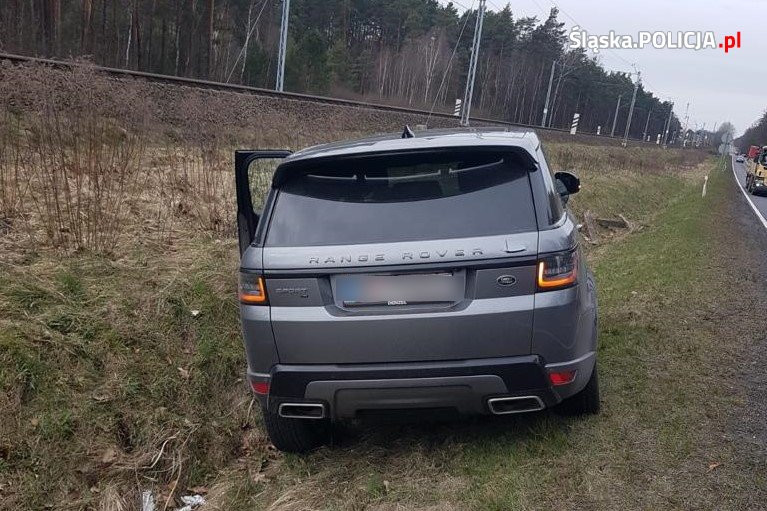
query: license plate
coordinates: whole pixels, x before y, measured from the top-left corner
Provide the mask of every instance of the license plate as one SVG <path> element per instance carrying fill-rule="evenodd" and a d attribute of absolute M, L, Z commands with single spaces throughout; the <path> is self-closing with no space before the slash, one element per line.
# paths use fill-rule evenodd
<path fill-rule="evenodd" d="M 335 287 L 336 299 L 346 307 L 369 306 L 393 306 L 453 302 L 459 300 L 463 293 L 461 286 L 463 280 L 453 273 L 435 273 L 429 274 L 381 275 L 348 275 L 336 277 Z"/>

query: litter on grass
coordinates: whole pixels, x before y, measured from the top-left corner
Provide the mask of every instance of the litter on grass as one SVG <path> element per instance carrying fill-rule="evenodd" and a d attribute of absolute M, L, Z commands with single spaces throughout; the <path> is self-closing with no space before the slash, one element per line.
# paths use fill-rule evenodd
<path fill-rule="evenodd" d="M 181 508 L 178 509 L 178 511 L 192 511 L 205 502 L 204 498 L 198 494 L 196 495 L 186 496 L 182 496 L 181 499 L 185 505 Z"/>

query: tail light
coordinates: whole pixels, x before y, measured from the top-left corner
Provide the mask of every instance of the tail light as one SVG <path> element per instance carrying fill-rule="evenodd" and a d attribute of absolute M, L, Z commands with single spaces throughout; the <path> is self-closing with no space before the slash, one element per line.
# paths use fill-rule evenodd
<path fill-rule="evenodd" d="M 553 372 L 549 373 L 549 378 L 552 385 L 556 386 L 568 384 L 573 382 L 577 373 L 577 370 L 570 370 L 566 371 Z"/>
<path fill-rule="evenodd" d="M 548 255 L 539 259 L 537 273 L 537 287 L 541 291 L 560 289 L 566 288 L 574 285 L 577 277 L 577 268 L 578 264 L 577 255 L 577 251 L 569 251 L 567 252 L 558 253 Z"/>
<path fill-rule="evenodd" d="M 254 393 L 261 395 L 268 395 L 270 390 L 270 381 L 251 381 L 251 387 Z"/>
<path fill-rule="evenodd" d="M 256 273 L 244 272 L 240 272 L 239 277 L 239 299 L 241 303 L 252 305 L 267 305 L 268 303 L 264 280 L 262 276 Z"/>

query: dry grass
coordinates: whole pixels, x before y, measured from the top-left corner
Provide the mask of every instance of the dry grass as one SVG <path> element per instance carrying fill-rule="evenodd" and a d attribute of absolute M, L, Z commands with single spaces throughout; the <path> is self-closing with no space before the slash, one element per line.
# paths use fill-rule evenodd
<path fill-rule="evenodd" d="M 32 243 L 47 243 L 68 249 L 88 249 L 106 253 L 115 247 L 125 216 L 122 212 L 124 198 L 143 186 L 141 169 L 145 146 L 144 132 L 147 103 L 130 91 L 115 95 L 113 84 L 86 67 L 78 67 L 72 71 L 66 84 L 53 79 L 40 68 L 28 68 L 26 73 L 5 73 L 0 92 L 7 102 L 0 111 L 4 123 L 0 129 L 0 185 L 4 191 L 0 196 L 0 215 L 10 221 L 22 220 Z"/>
<path fill-rule="evenodd" d="M 215 236 L 233 236 L 234 196 L 231 160 L 235 145 L 219 104 L 200 103 L 198 95 L 182 98 L 187 115 L 183 122 L 162 134 L 161 115 L 140 84 L 131 82 L 123 88 L 85 66 L 66 73 L 33 66 L 19 68 L 1 67 L 0 95 L 5 101 L 0 107 L 0 223 L 3 244 L 10 247 L 52 247 L 68 253 L 82 249 L 107 255 L 128 238 L 150 244 L 163 244 L 187 235 L 190 228 Z M 268 174 L 264 169 L 255 179 L 257 198 L 265 195 Z M 256 137 L 264 143 L 275 137 Z"/>
<path fill-rule="evenodd" d="M 590 209 L 604 216 L 614 217 L 618 214 L 622 214 L 641 223 L 649 219 L 642 216 L 667 207 L 669 198 L 677 195 L 681 188 L 690 182 L 700 181 L 705 173 L 702 166 L 706 157 L 705 153 L 696 151 L 665 150 L 654 147 L 644 148 L 596 147 L 574 144 L 552 143 L 546 145 L 546 154 L 550 165 L 554 170 L 573 169 L 582 180 L 582 189 L 572 202 L 573 211 L 581 218 L 586 209 Z"/>
<path fill-rule="evenodd" d="M 14 244 L 25 238 L 27 246 L 52 246 L 68 251 L 84 249 L 107 254 L 126 239 L 140 239 L 147 243 L 165 243 L 180 236 L 187 225 L 213 235 L 231 235 L 234 206 L 230 160 L 235 147 L 294 148 L 376 131 L 396 130 L 406 122 L 423 122 L 405 115 L 288 101 L 159 85 L 130 80 L 116 81 L 100 75 L 86 65 L 65 71 L 36 66 L 14 67 L 7 63 L 0 65 L 0 119 L 0 231 L 12 234 Z M 634 179 L 665 175 L 700 158 L 700 153 L 654 149 L 583 146 L 556 141 L 549 148 L 555 168 L 578 166 L 581 174 L 601 189 L 616 184 L 615 179 Z M 256 197 L 264 197 L 269 171 L 261 171 Z M 625 189 L 640 194 L 643 188 L 611 186 L 615 192 Z"/>
<path fill-rule="evenodd" d="M 605 248 L 595 264 L 601 299 L 600 357 L 604 410 L 600 417 L 570 420 L 546 414 L 506 419 L 486 419 L 444 424 L 361 427 L 338 439 L 338 444 L 305 457 L 290 457 L 266 470 L 266 480 L 241 507 L 286 509 L 744 509 L 767 491 L 767 480 L 741 458 L 725 427 L 735 404 L 734 375 L 726 369 L 736 363 L 739 339 L 728 333 L 728 324 L 701 322 L 699 318 L 723 316 L 725 304 L 739 292 L 730 286 L 726 260 L 716 260 L 717 249 L 710 246 L 717 219 L 704 213 L 722 207 L 726 174 L 715 174 L 707 201 L 701 199 L 697 180 L 685 174 L 670 205 L 661 212 L 645 212 L 657 220 L 641 232 Z M 679 177 L 670 177 L 667 185 L 677 182 Z M 226 478 L 245 477 L 231 472 Z"/>
<path fill-rule="evenodd" d="M 390 128 L 401 120 L 364 113 L 355 118 L 316 105 L 307 110 L 291 105 L 282 113 L 265 106 L 261 118 L 247 110 L 242 121 L 225 114 L 247 106 L 224 95 L 179 93 L 181 106 L 162 106 L 143 84 L 130 82 L 119 88 L 84 69 L 72 75 L 35 68 L 3 69 L 1 78 L 0 175 L 0 414 L 0 509 L 138 509 L 141 492 L 151 490 L 161 508 L 176 506 L 179 495 L 206 490 L 210 509 L 272 508 L 463 509 L 471 502 L 490 502 L 496 493 L 515 495 L 533 490 L 530 481 L 513 475 L 530 469 L 532 462 L 514 449 L 552 455 L 570 445 L 560 423 L 526 419 L 477 427 L 471 423 L 383 428 L 344 443 L 342 450 L 324 449 L 307 459 L 280 455 L 270 448 L 242 377 L 244 368 L 234 287 L 237 263 L 231 157 L 234 146 L 294 147 Z M 554 168 L 577 168 L 586 188 L 572 200 L 576 212 L 588 207 L 604 216 L 620 212 L 645 223 L 688 188 L 700 156 L 688 152 L 609 148 L 553 143 L 548 148 Z M 269 181 L 269 168 L 256 169 L 256 196 L 262 198 Z M 560 463 L 538 473 L 546 484 L 556 484 Z M 502 475 L 492 484 L 481 483 L 494 474 L 475 470 L 476 460 Z M 633 474 L 618 462 L 612 482 L 626 485 L 620 474 Z M 603 452 L 588 459 L 609 461 L 614 452 Z"/>

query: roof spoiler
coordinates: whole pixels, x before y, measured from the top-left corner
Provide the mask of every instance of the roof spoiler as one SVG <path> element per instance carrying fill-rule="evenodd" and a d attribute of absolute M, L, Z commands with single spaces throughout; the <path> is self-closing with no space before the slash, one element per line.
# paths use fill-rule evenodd
<path fill-rule="evenodd" d="M 447 153 L 474 152 L 490 152 L 513 153 L 520 157 L 523 163 L 528 165 L 527 170 L 532 172 L 538 169 L 538 164 L 530 153 L 523 148 L 516 146 L 485 146 L 481 147 L 468 146 L 464 147 L 448 147 L 393 150 L 364 153 L 356 153 L 344 155 L 334 155 L 312 158 L 302 159 L 295 161 L 286 161 L 277 168 L 272 179 L 272 188 L 280 188 L 291 176 L 309 173 L 319 165 L 323 165 L 330 161 L 342 163 L 385 157 L 395 157 L 418 156 L 430 154 L 438 155 Z"/>

